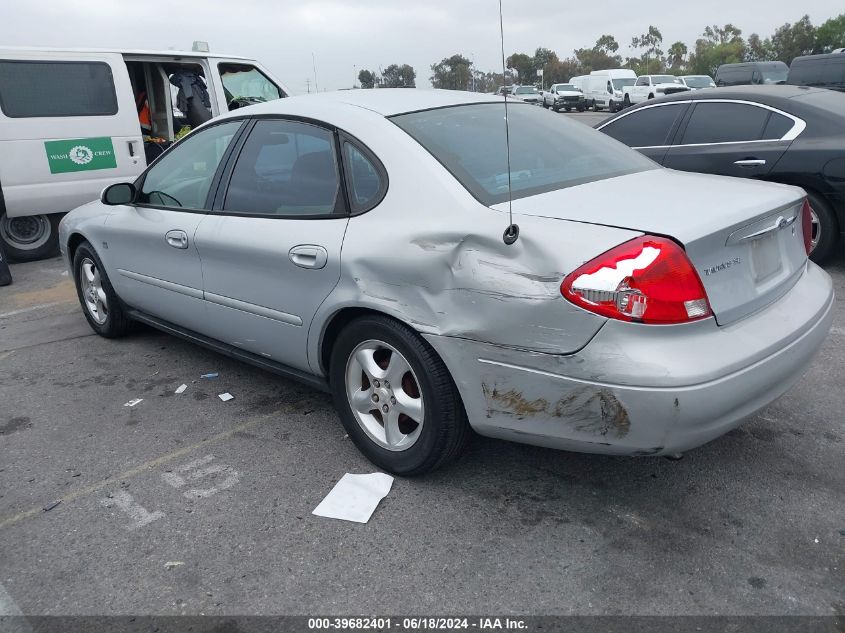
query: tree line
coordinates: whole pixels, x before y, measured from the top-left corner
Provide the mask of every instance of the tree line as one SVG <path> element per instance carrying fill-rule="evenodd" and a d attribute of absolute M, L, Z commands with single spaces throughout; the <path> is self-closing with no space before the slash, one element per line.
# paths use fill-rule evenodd
<path fill-rule="evenodd" d="M 623 57 L 617 39 L 610 34 L 601 35 L 592 47 L 575 49 L 572 55 L 562 58 L 553 50 L 541 47 L 532 54 L 515 52 L 506 59 L 507 78 L 500 72 L 478 70 L 466 55 L 458 53 L 431 65 L 430 80 L 434 88 L 492 92 L 506 83 L 540 84 L 537 71 L 543 70 L 543 83 L 547 85 L 569 81 L 572 77 L 608 68 L 629 68 L 637 74 L 697 74 L 713 76 L 720 64 L 748 61 L 782 61 L 789 64 L 796 56 L 829 52 L 834 49 L 845 47 L 845 12 L 815 27 L 807 14 L 794 23 L 785 23 L 766 39 L 753 32 L 745 39 L 741 29 L 732 24 L 707 26 L 691 48 L 679 40 L 666 45 L 661 30 L 651 24 L 643 34 L 632 38 L 629 48 L 632 54 Z M 385 87 L 414 87 L 416 74 L 412 66 L 394 64 L 377 73 L 363 69 L 358 76 L 362 88 Z"/>

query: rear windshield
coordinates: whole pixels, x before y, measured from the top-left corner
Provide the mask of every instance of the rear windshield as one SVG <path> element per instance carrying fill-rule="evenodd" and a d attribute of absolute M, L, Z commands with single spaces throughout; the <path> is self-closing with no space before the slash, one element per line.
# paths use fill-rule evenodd
<path fill-rule="evenodd" d="M 809 90 L 804 94 L 790 98 L 802 104 L 817 108 L 840 117 L 845 111 L 845 93 L 830 90 Z"/>
<path fill-rule="evenodd" d="M 677 77 L 670 75 L 658 75 L 652 77 L 653 84 L 666 83 L 680 83 L 680 81 Z"/>
<path fill-rule="evenodd" d="M 515 199 L 585 183 L 656 168 L 656 164 L 635 151 L 579 122 L 555 115 L 529 104 L 511 103 L 508 109 L 512 192 Z M 394 116 L 392 120 L 439 160 L 470 193 L 486 206 L 497 204 L 508 200 L 508 173 L 504 108 L 500 103 L 486 103 L 443 108 Z"/>
<path fill-rule="evenodd" d="M 684 79 L 687 86 L 694 88 L 704 88 L 708 87 L 715 86 L 715 84 L 712 79 L 708 76 L 685 76 Z"/>
<path fill-rule="evenodd" d="M 534 87 L 520 87 L 516 89 L 515 94 L 529 94 L 536 93 L 537 89 Z"/>

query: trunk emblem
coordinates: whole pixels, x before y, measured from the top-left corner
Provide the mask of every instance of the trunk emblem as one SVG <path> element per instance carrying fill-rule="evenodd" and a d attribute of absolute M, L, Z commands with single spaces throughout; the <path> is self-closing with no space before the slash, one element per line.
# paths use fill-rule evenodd
<path fill-rule="evenodd" d="M 718 264 L 714 266 L 702 269 L 705 276 L 709 276 L 715 274 L 731 267 L 737 265 L 741 263 L 741 257 L 736 257 L 731 260 Z"/>

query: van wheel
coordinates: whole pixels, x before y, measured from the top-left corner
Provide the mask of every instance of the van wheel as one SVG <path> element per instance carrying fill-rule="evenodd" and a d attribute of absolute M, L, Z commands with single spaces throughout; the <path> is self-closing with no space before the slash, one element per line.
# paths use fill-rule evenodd
<path fill-rule="evenodd" d="M 126 314 L 122 303 L 113 288 L 99 257 L 89 242 L 85 241 L 78 246 L 73 259 L 73 276 L 79 300 L 88 323 L 97 334 L 107 338 L 115 338 L 127 334 L 132 328 L 132 322 Z"/>
<path fill-rule="evenodd" d="M 817 194 L 813 192 L 808 192 L 808 198 L 811 208 L 812 230 L 810 259 L 819 264 L 823 263 L 833 254 L 839 238 L 839 227 L 835 216 L 827 203 Z"/>
<path fill-rule="evenodd" d="M 649 94 L 648 97 L 649 100 L 654 99 L 654 94 Z"/>
<path fill-rule="evenodd" d="M 4 211 L 0 215 L 0 237 L 5 251 L 10 260 L 25 261 L 33 261 L 43 259 L 56 253 L 58 246 L 58 226 L 60 219 L 59 214 L 26 216 L 10 218 Z"/>
<path fill-rule="evenodd" d="M 329 373 L 332 392 L 337 411 L 349 436 L 361 452 L 374 464 L 392 473 L 405 476 L 420 475 L 433 470 L 457 457 L 468 439 L 470 430 L 462 402 L 452 378 L 440 357 L 418 334 L 400 322 L 382 316 L 372 315 L 353 320 L 339 335 L 332 350 Z"/>

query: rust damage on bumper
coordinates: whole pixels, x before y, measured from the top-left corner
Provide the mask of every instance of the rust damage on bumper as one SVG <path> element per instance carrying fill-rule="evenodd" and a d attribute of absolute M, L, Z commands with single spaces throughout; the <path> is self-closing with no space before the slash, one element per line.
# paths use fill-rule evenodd
<path fill-rule="evenodd" d="M 514 388 L 504 389 L 495 384 L 490 385 L 482 381 L 482 391 L 485 397 L 487 417 L 504 414 L 521 419 L 537 416 L 560 419 L 565 423 L 571 425 L 578 431 L 604 437 L 620 439 L 626 437 L 630 430 L 630 418 L 627 411 L 620 401 L 609 389 L 585 387 L 573 391 L 556 401 L 552 402 L 544 398 L 528 399 L 521 392 Z"/>

